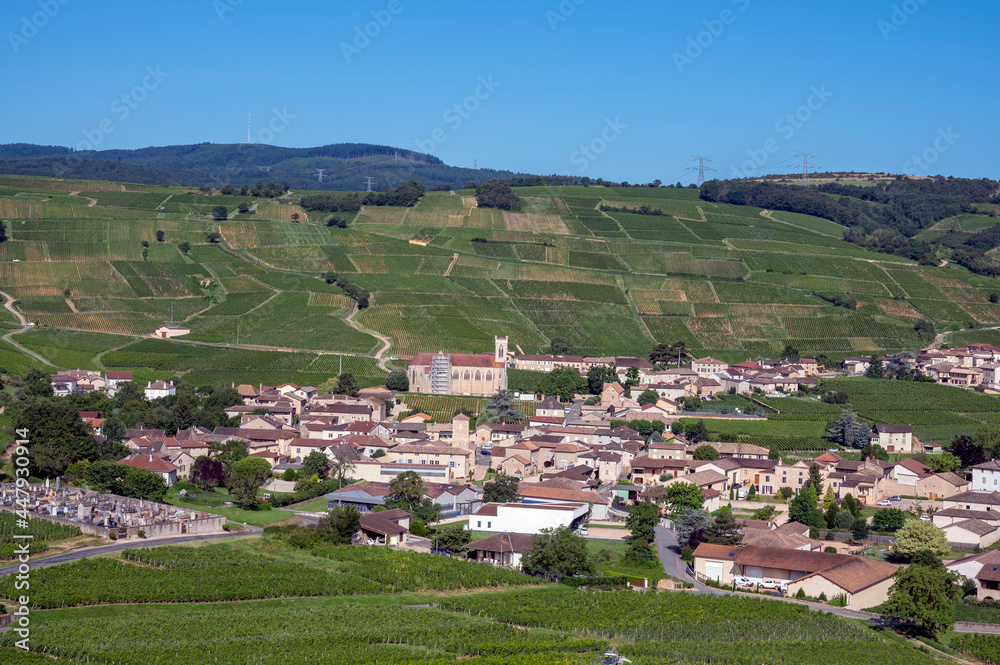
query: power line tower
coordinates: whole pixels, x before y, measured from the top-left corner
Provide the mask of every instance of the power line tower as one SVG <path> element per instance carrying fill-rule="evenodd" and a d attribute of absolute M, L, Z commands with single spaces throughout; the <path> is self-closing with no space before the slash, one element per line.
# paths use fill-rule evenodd
<path fill-rule="evenodd" d="M 707 167 L 705 163 L 712 161 L 712 157 L 704 157 L 691 155 L 693 159 L 698 160 L 699 164 L 697 167 L 692 166 L 685 171 L 698 171 L 697 184 L 699 187 L 704 183 L 706 171 L 717 171 L 717 169 L 711 167 Z"/>
<path fill-rule="evenodd" d="M 474 170 L 477 170 L 478 168 L 478 159 L 475 159 L 474 162 Z"/>
<path fill-rule="evenodd" d="M 251 144 L 251 113 L 248 113 L 248 127 L 247 144 Z"/>
<path fill-rule="evenodd" d="M 809 157 L 813 157 L 817 154 L 815 153 L 796 152 L 795 154 L 800 156 L 803 158 L 802 169 L 802 176 L 801 180 L 803 185 L 809 185 L 809 171 L 810 167 L 809 162 Z"/>
<path fill-rule="evenodd" d="M 367 192 L 372 192 L 373 190 L 372 191 L 373 178 L 371 177 L 367 177 L 366 180 Z"/>
<path fill-rule="evenodd" d="M 321 184 L 323 181 L 323 177 L 325 169 L 317 169 L 318 180 Z"/>

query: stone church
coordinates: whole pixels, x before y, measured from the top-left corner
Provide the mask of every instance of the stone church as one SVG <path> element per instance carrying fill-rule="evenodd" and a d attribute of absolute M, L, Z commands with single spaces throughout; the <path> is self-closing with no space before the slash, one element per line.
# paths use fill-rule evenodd
<path fill-rule="evenodd" d="M 417 354 L 409 364 L 408 371 L 411 392 L 447 395 L 494 395 L 498 390 L 507 389 L 508 338 L 504 337 L 495 337 L 495 354 L 473 354 L 423 353 Z"/>

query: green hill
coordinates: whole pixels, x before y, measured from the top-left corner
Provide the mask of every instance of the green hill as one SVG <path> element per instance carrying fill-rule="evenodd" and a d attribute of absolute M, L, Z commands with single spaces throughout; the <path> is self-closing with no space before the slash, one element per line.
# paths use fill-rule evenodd
<path fill-rule="evenodd" d="M 805 354 L 831 357 L 918 348 L 927 342 L 913 327 L 922 318 L 943 329 L 1000 322 L 1000 305 L 990 302 L 1000 283 L 957 266 L 935 267 L 841 241 L 843 227 L 818 217 L 699 200 L 698 190 L 665 187 L 538 186 L 514 188 L 524 203 L 519 213 L 477 207 L 473 191 L 427 192 L 414 207 L 366 206 L 357 213 L 336 213 L 349 228 L 326 226 L 327 214 L 300 209 L 295 189 L 279 199 L 202 194 L 188 189 L 0 175 L 0 211 L 9 239 L 0 244 L 0 283 L 38 328 L 15 339 L 61 366 L 133 368 L 145 378 L 186 371 L 193 382 L 291 380 L 317 384 L 345 366 L 374 384 L 384 375 L 372 357 L 382 344 L 369 331 L 391 338 L 390 354 L 406 358 L 420 351 L 491 351 L 494 335 L 508 335 L 523 352 L 546 352 L 552 339 L 566 339 L 579 353 L 645 355 L 657 342 L 685 341 L 691 350 L 733 361 L 778 354 L 789 343 Z M 340 289 L 317 278 L 329 270 L 372 293 L 371 306 L 356 317 L 360 330 L 344 319 L 352 304 Z M 181 341 L 134 341 L 167 321 L 183 322 L 193 331 Z M 210 215 L 215 205 L 234 211 L 240 202 L 259 205 L 255 212 L 217 223 Z M 0 360 L 12 370 L 35 362 L 5 347 Z M 210 231 L 222 234 L 218 245 L 207 241 Z M 78 337 L 57 330 L 88 331 Z"/>

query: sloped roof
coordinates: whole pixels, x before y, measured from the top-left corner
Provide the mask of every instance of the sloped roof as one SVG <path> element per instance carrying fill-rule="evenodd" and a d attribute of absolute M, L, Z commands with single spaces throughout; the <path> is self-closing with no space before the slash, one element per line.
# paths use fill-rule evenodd
<path fill-rule="evenodd" d="M 997 530 L 996 526 L 988 524 L 986 522 L 976 519 L 970 519 L 941 528 L 945 531 L 954 528 L 959 528 L 980 536 L 986 535 Z"/>
<path fill-rule="evenodd" d="M 454 353 L 450 354 L 444 354 L 450 356 L 451 367 L 456 368 L 473 367 L 480 368 L 493 368 L 495 364 L 495 360 L 493 354 L 461 354 Z M 410 367 L 419 366 L 430 366 L 431 360 L 438 354 L 428 353 L 418 353 L 410 362 Z"/>
<path fill-rule="evenodd" d="M 505 552 L 523 553 L 532 549 L 533 543 L 533 535 L 510 533 L 502 533 L 490 537 L 464 546 L 463 549 L 477 551 L 498 553 Z"/>
<path fill-rule="evenodd" d="M 168 473 L 178 470 L 179 467 L 162 458 L 151 455 L 131 455 L 117 462 L 126 466 L 144 469 L 157 473 Z"/>
<path fill-rule="evenodd" d="M 550 499 L 553 500 L 570 501 L 589 502 L 605 506 L 608 501 L 592 491 L 571 490 L 543 487 L 521 484 L 518 491 L 519 495 L 525 498 Z"/>

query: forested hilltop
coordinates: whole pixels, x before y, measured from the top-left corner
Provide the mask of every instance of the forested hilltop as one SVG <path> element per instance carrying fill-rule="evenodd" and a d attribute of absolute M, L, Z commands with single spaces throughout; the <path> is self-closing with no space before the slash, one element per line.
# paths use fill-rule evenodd
<path fill-rule="evenodd" d="M 753 206 L 773 210 L 806 214 L 824 218 L 845 226 L 844 239 L 859 246 L 916 260 L 928 265 L 938 265 L 943 260 L 952 260 L 979 274 L 1000 276 L 1000 261 L 990 253 L 1000 245 L 1000 228 L 996 224 L 1000 208 L 1000 182 L 988 179 L 967 179 L 938 176 L 933 178 L 911 178 L 896 176 L 894 180 L 854 183 L 826 182 L 814 187 L 750 180 L 712 180 L 701 185 L 700 196 L 704 201 Z"/>

